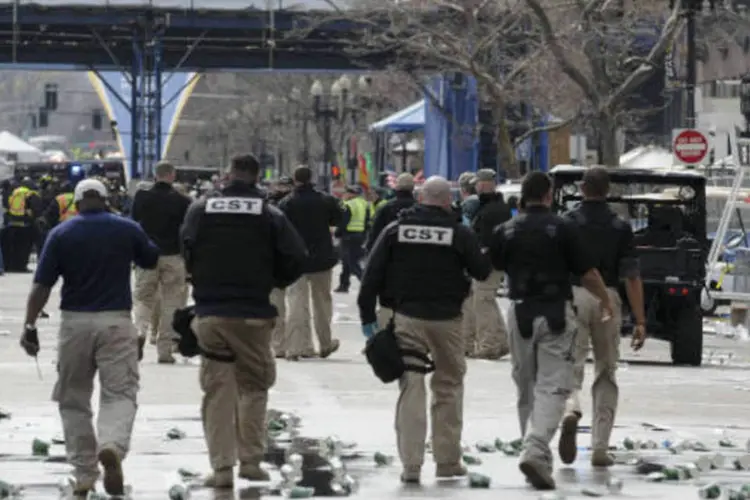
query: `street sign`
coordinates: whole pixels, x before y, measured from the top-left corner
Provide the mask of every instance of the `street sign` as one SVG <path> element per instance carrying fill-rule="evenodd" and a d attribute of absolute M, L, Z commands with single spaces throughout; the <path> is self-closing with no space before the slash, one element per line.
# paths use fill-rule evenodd
<path fill-rule="evenodd" d="M 675 164 L 694 165 L 700 165 L 709 152 L 710 145 L 707 133 L 693 129 L 673 129 L 672 140 L 672 147 Z"/>

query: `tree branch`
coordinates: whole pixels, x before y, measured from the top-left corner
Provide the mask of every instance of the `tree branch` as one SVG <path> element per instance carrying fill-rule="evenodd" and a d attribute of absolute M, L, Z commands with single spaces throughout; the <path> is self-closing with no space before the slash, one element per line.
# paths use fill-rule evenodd
<path fill-rule="evenodd" d="M 514 147 L 517 147 L 527 139 L 537 133 L 554 131 L 568 126 L 575 122 L 580 117 L 577 115 L 556 123 L 552 123 L 542 126 L 532 128 L 514 139 Z"/>
<path fill-rule="evenodd" d="M 544 39 L 547 43 L 548 47 L 563 71 L 569 78 L 577 84 L 592 103 L 600 103 L 600 97 L 593 82 L 577 68 L 561 45 L 550 20 L 544 8 L 538 0 L 524 0 L 538 20 Z"/>

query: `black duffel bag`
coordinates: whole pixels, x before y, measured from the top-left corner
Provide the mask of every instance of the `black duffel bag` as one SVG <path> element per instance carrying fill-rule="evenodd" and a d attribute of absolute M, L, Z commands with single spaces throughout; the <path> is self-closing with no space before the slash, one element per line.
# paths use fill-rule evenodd
<path fill-rule="evenodd" d="M 174 314 L 173 319 L 172 326 L 174 330 L 179 336 L 177 343 L 178 351 L 182 356 L 190 358 L 201 354 L 201 350 L 198 344 L 197 338 L 192 328 L 192 322 L 195 317 L 194 307 L 190 306 L 185 308 L 177 309 Z"/>
<path fill-rule="evenodd" d="M 367 340 L 365 351 L 366 358 L 376 376 L 384 383 L 389 383 L 401 378 L 405 371 L 412 371 L 427 374 L 435 370 L 434 362 L 424 353 L 410 349 L 403 349 L 399 347 L 395 332 L 394 320 L 391 319 L 385 329 L 379 331 L 373 336 Z M 413 357 L 424 362 L 424 366 L 413 365 L 404 361 L 404 357 Z"/>

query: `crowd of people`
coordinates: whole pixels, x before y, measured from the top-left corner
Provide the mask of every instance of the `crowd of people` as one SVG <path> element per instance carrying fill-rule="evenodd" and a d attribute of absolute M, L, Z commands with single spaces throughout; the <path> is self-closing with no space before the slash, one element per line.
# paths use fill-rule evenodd
<path fill-rule="evenodd" d="M 418 187 L 409 173 L 398 176 L 392 195 L 351 185 L 340 199 L 314 188 L 313 171 L 305 165 L 264 189 L 260 182 L 260 164 L 253 154 L 234 157 L 226 178 L 197 198 L 175 185 L 176 167 L 164 161 L 155 166 L 153 182 L 134 193 L 126 218 L 112 207 L 111 191 L 101 180 L 87 179 L 54 196 L 59 216 L 43 242 L 28 303 L 22 346 L 33 357 L 40 351 L 36 324 L 58 279 L 62 279 L 58 374 L 53 398 L 59 403 L 69 463 L 74 466 L 79 496 L 91 492 L 103 468 L 103 486 L 109 495 L 123 494 L 122 462 L 129 450 L 139 382 L 138 365 L 149 337 L 156 345 L 158 363 L 173 364 L 178 335 L 173 328 L 174 313 L 186 311 L 188 288 L 192 288 L 191 328 L 201 356 L 202 419 L 212 473 L 204 479 L 206 487 L 231 488 L 238 461 L 240 478 L 268 481 L 268 473 L 259 466 L 264 454 L 268 392 L 276 381 L 276 357 L 294 362 L 311 357 L 329 358 L 341 347 L 332 327 L 332 293 L 349 293 L 352 275 L 361 282 L 357 298 L 368 360 L 376 371 L 380 358 L 401 383 L 395 417 L 403 483 L 419 483 L 427 433 L 425 375 L 432 373 L 432 445 L 438 478 L 465 476 L 460 444 L 463 421 L 463 384 L 467 356 L 494 360 L 510 354 L 518 396 L 519 425 L 524 438 L 520 468 L 530 484 L 539 489 L 554 489 L 550 443 L 562 420 L 559 453 L 566 464 L 576 458 L 575 434 L 582 411 L 577 401 L 588 342 L 593 342 L 596 367 L 592 465 L 612 465 L 607 453 L 617 400 L 615 374 L 620 319 L 614 288 L 625 279 L 637 329 L 633 345 L 639 349 L 645 337 L 642 295 L 630 229 L 605 204 L 608 187 L 607 170 L 591 169 L 583 180 L 584 206 L 566 219 L 550 212 L 552 183 L 544 173 L 529 173 L 522 183 L 522 200 L 505 200 L 496 190 L 496 173 L 488 168 L 459 178 L 461 200 L 454 200 L 450 182 L 434 176 Z M 12 191 L 8 212 L 11 218 L 19 214 L 14 194 L 26 200 L 20 213 L 31 226 L 39 219 L 33 186 L 23 184 Z M 92 428 L 91 396 L 97 368 L 101 387 L 98 436 Z M 508 277 L 511 307 L 506 321 L 497 304 L 496 291 L 504 277 Z M 594 241 L 616 242 L 599 248 L 582 243 L 582 234 Z M 333 269 L 341 262 L 337 288 L 333 283 Z M 393 352 L 382 352 L 382 346 L 397 346 L 395 366 Z M 131 291 L 131 267 L 135 266 L 135 286 Z M 396 343 L 380 342 L 390 334 Z"/>

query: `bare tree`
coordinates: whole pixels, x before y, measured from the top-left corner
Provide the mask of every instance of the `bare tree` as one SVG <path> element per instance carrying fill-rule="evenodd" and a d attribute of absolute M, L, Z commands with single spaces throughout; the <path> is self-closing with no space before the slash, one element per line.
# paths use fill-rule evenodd
<path fill-rule="evenodd" d="M 641 85 L 653 75 L 659 64 L 664 64 L 664 57 L 671 47 L 683 24 L 681 3 L 677 1 L 670 13 L 659 3 L 636 0 L 626 7 L 622 1 L 598 0 L 578 0 L 570 2 L 523 0 L 535 17 L 541 34 L 541 50 L 551 59 L 553 71 L 546 78 L 560 87 L 573 87 L 569 92 L 582 98 L 577 114 L 583 114 L 597 131 L 601 150 L 601 159 L 604 164 L 614 166 L 619 165 L 618 128 L 632 117 L 631 100 Z M 563 74 L 567 81 L 560 81 Z"/>
<path fill-rule="evenodd" d="M 355 8 L 338 8 L 335 16 L 355 21 L 365 27 L 363 38 L 351 42 L 344 50 L 363 63 L 381 56 L 391 59 L 390 71 L 403 73 L 409 76 L 413 84 L 422 89 L 436 107 L 446 113 L 438 96 L 430 92 L 428 86 L 429 76 L 441 72 L 459 72 L 475 77 L 482 102 L 492 111 L 493 122 L 489 125 L 495 130 L 501 164 L 512 177 L 518 173 L 514 142 L 511 137 L 511 128 L 518 124 L 507 110 L 519 101 L 524 91 L 518 84 L 538 57 L 538 47 L 530 42 L 529 33 L 535 31 L 521 1 L 498 2 L 474 0 L 440 0 L 428 2 L 383 2 L 361 3 Z M 465 141 L 466 131 L 460 130 L 452 140 Z"/>
<path fill-rule="evenodd" d="M 273 156 L 287 174 L 296 162 L 317 162 L 323 159 L 325 142 L 329 140 L 333 155 L 345 156 L 350 137 L 359 138 L 360 150 L 367 150 L 367 125 L 409 103 L 415 98 L 414 91 L 403 84 L 404 76 L 381 73 L 368 76 L 357 75 L 333 75 L 325 73 L 320 74 L 229 75 L 225 74 L 210 74 L 206 76 L 186 108 L 183 118 L 184 123 L 200 123 L 197 140 L 191 143 L 189 134 L 180 140 L 179 147 L 199 150 L 189 156 L 194 160 L 209 164 L 226 161 L 229 154 L 238 150 L 251 150 Z M 322 90 L 319 112 L 316 116 L 312 86 L 317 81 Z M 191 133 L 184 126 L 177 134 Z"/>

